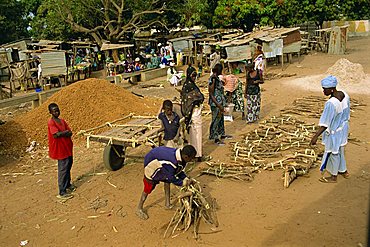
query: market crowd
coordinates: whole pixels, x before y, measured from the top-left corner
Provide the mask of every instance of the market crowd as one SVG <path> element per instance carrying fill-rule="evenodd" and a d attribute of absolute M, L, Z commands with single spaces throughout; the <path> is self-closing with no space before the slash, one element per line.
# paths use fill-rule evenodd
<path fill-rule="evenodd" d="M 171 209 L 170 194 L 170 183 L 179 186 L 188 186 L 197 181 L 189 177 L 184 171 L 186 164 L 194 160 L 201 162 L 207 159 L 203 154 L 202 145 L 202 109 L 206 99 L 196 82 L 199 73 L 190 63 L 186 70 L 186 79 L 179 90 L 181 102 L 177 104 L 169 100 L 165 100 L 159 112 L 158 117 L 162 124 L 160 131 L 164 133 L 159 139 L 160 144 L 145 155 L 144 160 L 143 189 L 136 212 L 137 217 L 145 220 L 149 217 L 144 208 L 145 201 L 160 182 L 164 183 L 165 201 L 165 206 Z M 207 102 L 210 107 L 212 115 L 208 138 L 213 141 L 214 145 L 224 145 L 224 140 L 233 138 L 225 133 L 225 120 L 232 120 L 232 113 L 234 109 L 241 113 L 242 120 L 249 124 L 259 120 L 261 104 L 261 91 L 260 84 L 264 83 L 263 76 L 263 53 L 257 53 L 253 61 L 244 65 L 246 76 L 246 83 L 243 91 L 243 84 L 237 75 L 243 72 L 237 62 L 229 65 L 229 73 L 225 76 L 223 66 L 219 61 L 220 56 L 216 50 L 211 61 L 211 72 L 208 82 L 208 91 L 209 95 Z M 312 137 L 310 144 L 315 145 L 319 136 L 323 134 L 323 143 L 326 147 L 321 167 L 322 172 L 328 172 L 331 176 L 319 178 L 322 183 L 336 183 L 338 174 L 345 178 L 349 177 L 344 156 L 344 147 L 347 143 L 350 113 L 350 101 L 347 93 L 336 90 L 337 80 L 333 75 L 321 80 L 324 95 L 331 97 L 326 103 L 319 124 L 318 132 Z M 48 123 L 49 157 L 58 160 L 58 171 L 59 199 L 67 200 L 73 197 L 72 192 L 76 189 L 71 180 L 71 170 L 73 162 L 72 148 L 73 144 L 71 139 L 72 133 L 66 121 L 59 118 L 60 112 L 59 106 L 53 103 L 49 105 L 49 111 L 52 116 Z M 173 63 L 169 69 L 171 75 L 175 75 Z M 173 83 L 171 76 L 170 83 L 179 86 L 179 81 Z"/>

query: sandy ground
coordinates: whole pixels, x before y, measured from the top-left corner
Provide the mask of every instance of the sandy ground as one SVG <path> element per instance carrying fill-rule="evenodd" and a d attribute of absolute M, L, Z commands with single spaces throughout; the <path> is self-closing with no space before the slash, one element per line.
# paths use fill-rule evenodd
<path fill-rule="evenodd" d="M 311 169 L 308 177 L 301 177 L 293 182 L 289 189 L 284 189 L 281 177 L 282 171 L 265 171 L 256 175 L 252 182 L 240 182 L 217 179 L 205 176 L 199 177 L 205 191 L 217 199 L 219 207 L 217 212 L 220 225 L 218 232 L 212 232 L 208 225 L 200 224 L 200 240 L 194 240 L 191 232 L 187 232 L 176 237 L 163 239 L 164 229 L 175 211 L 164 209 L 164 196 L 161 184 L 149 197 L 145 205 L 150 217 L 146 222 L 139 219 L 134 214 L 142 188 L 142 159 L 127 159 L 127 163 L 120 171 L 110 172 L 105 169 L 102 160 L 103 146 L 95 142 L 89 150 L 81 146 L 75 147 L 74 164 L 72 175 L 78 188 L 74 198 L 62 204 L 56 199 L 57 189 L 57 163 L 47 158 L 47 150 L 39 149 L 35 154 L 19 159 L 8 157 L 0 157 L 0 246 L 18 246 L 22 240 L 28 240 L 27 246 L 366 246 L 368 234 L 370 165 L 369 152 L 370 133 L 367 119 L 370 112 L 370 100 L 367 94 L 353 94 L 349 95 L 367 105 L 353 112 L 350 125 L 352 137 L 360 139 L 362 143 L 349 143 L 346 148 L 346 158 L 351 176 L 349 180 L 338 176 L 338 184 L 323 184 L 318 181 L 320 174 L 318 168 Z M 268 81 L 263 85 L 262 108 L 262 119 L 278 114 L 279 110 L 289 105 L 296 98 L 306 95 L 321 95 L 320 91 L 308 91 L 296 86 L 293 81 L 303 77 L 322 74 L 340 58 L 344 57 L 353 62 L 362 64 L 366 73 L 370 74 L 370 38 L 350 39 L 348 53 L 342 56 L 314 53 L 301 57 L 301 61 L 288 65 L 282 73 L 297 73 L 296 77 Z M 209 124 L 209 116 L 204 121 L 204 152 L 215 160 L 229 162 L 231 153 L 229 145 L 217 147 L 207 140 Z M 142 89 L 138 86 L 124 86 L 140 94 L 171 98 L 177 94 L 175 90 L 165 84 L 165 78 L 150 83 L 164 83 L 165 88 Z M 226 124 L 226 131 L 237 139 L 242 134 L 254 129 L 257 125 L 246 125 L 240 118 L 239 114 L 235 114 L 235 122 Z M 148 148 L 144 147 L 130 151 L 143 156 Z M 281 73 L 280 67 L 270 65 L 268 72 Z M 199 167 L 195 167 L 190 175 L 196 175 Z M 177 189 L 172 187 L 173 193 Z"/>

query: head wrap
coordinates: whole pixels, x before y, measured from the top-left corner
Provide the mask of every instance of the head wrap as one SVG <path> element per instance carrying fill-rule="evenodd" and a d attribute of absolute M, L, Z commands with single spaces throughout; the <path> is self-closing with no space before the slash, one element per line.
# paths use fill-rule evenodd
<path fill-rule="evenodd" d="M 192 74 L 197 72 L 195 68 L 189 65 L 189 66 L 186 71 L 186 75 L 187 75 L 185 82 L 182 88 L 181 97 L 181 111 L 183 115 L 185 118 L 185 123 L 187 127 L 187 130 L 189 130 L 191 118 L 193 111 L 194 107 L 203 103 L 204 99 L 204 95 L 201 92 L 199 88 L 195 83 L 195 81 L 192 81 L 191 76 Z"/>
<path fill-rule="evenodd" d="M 190 79 L 191 74 L 194 72 L 196 72 L 196 69 L 194 67 L 190 66 L 189 66 L 186 71 L 186 75 L 187 79 L 186 77 L 187 80 Z"/>
<path fill-rule="evenodd" d="M 329 77 L 324 78 L 321 82 L 322 87 L 325 88 L 335 88 L 337 86 L 338 82 L 336 77 L 331 75 L 327 76 Z"/>

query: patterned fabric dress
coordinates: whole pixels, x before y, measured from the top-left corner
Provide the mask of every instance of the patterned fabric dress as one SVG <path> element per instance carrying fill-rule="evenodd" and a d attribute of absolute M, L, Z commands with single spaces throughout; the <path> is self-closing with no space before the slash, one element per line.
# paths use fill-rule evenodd
<path fill-rule="evenodd" d="M 232 103 L 236 106 L 234 106 L 234 111 L 240 112 L 244 112 L 244 102 L 243 91 L 243 87 L 242 83 L 238 77 L 233 74 L 229 75 L 223 76 L 221 78 L 224 82 L 224 90 L 225 90 L 228 103 Z"/>
<path fill-rule="evenodd" d="M 210 96 L 209 99 L 209 104 L 211 108 L 212 116 L 212 121 L 210 127 L 210 132 L 209 139 L 213 140 L 220 139 L 222 135 L 223 136 L 225 135 L 224 120 L 224 115 L 217 106 L 215 102 L 214 103 Z M 210 86 L 214 83 L 215 83 L 214 88 L 214 96 L 218 104 L 220 104 L 223 106 L 227 105 L 226 104 L 226 100 L 224 94 L 224 89 L 221 80 L 217 77 L 213 75 L 212 75 L 209 80 L 209 86 Z"/>
<path fill-rule="evenodd" d="M 232 96 L 232 102 L 235 106 L 234 107 L 234 111 L 240 112 L 244 112 L 245 109 L 244 104 L 243 90 L 242 86 L 242 82 L 238 79 L 238 83 L 237 87 L 233 93 Z"/>
<path fill-rule="evenodd" d="M 255 83 L 253 82 L 261 80 L 260 73 L 258 69 L 255 77 L 251 77 L 249 71 L 247 74 L 247 83 L 246 87 L 247 101 L 247 115 L 246 113 L 247 122 L 250 123 L 257 121 L 259 118 L 261 102 L 261 95 L 260 90 L 259 83 Z"/>
<path fill-rule="evenodd" d="M 182 88 L 181 95 L 181 109 L 182 113 L 185 118 L 186 129 L 188 130 L 189 136 L 189 144 L 195 147 L 197 153 L 196 157 L 202 157 L 202 120 L 201 115 L 204 97 L 199 88 L 195 83 L 195 81 L 192 81 L 191 75 L 197 71 L 192 67 L 187 68 L 187 77 L 185 82 Z"/>

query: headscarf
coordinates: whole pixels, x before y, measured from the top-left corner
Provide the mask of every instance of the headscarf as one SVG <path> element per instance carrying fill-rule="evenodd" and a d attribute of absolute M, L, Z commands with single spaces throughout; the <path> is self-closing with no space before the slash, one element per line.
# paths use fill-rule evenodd
<path fill-rule="evenodd" d="M 195 81 L 192 81 L 191 76 L 194 73 L 196 73 L 196 69 L 190 66 L 187 68 L 186 75 L 186 80 L 182 88 L 181 95 L 181 109 L 182 113 L 185 118 L 185 123 L 187 127 L 189 130 L 191 118 L 193 110 L 194 107 L 203 103 L 204 99 L 204 95 L 201 92 L 199 88 L 195 83 Z"/>
<path fill-rule="evenodd" d="M 324 78 L 321 82 L 322 87 L 325 88 L 335 88 L 337 86 L 338 82 L 336 77 L 331 75 L 327 76 L 329 77 Z"/>

